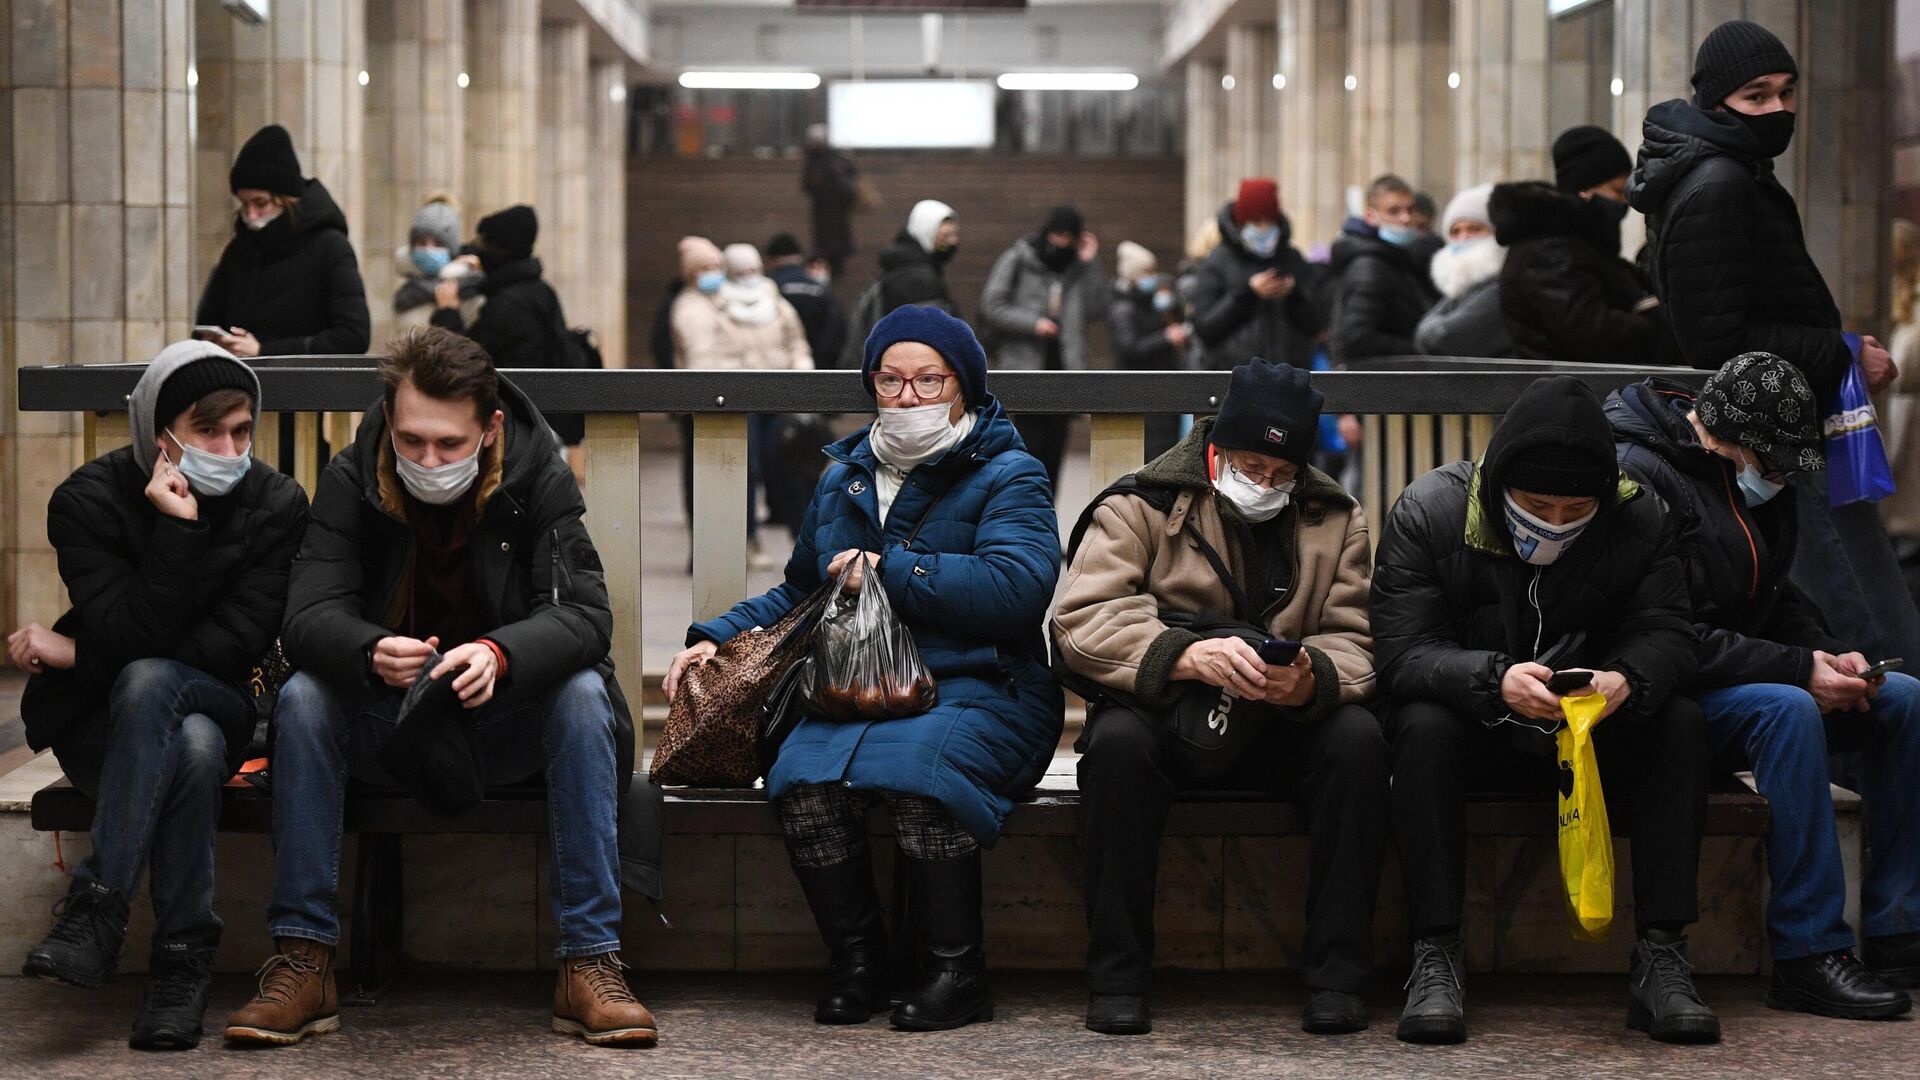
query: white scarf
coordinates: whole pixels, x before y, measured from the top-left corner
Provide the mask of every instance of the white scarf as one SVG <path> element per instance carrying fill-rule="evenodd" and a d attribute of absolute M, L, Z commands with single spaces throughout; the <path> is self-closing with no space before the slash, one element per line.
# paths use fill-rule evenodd
<path fill-rule="evenodd" d="M 744 286 L 732 280 L 724 282 L 716 297 L 726 316 L 736 323 L 747 326 L 763 326 L 777 318 L 780 298 L 775 286 L 768 279 L 761 277 L 756 285 Z"/>
<path fill-rule="evenodd" d="M 1452 244 L 1437 252 L 1432 259 L 1431 276 L 1434 283 L 1444 297 L 1451 299 L 1459 297 L 1477 285 L 1499 274 L 1508 252 L 1489 236 L 1468 242 L 1457 250 Z"/>

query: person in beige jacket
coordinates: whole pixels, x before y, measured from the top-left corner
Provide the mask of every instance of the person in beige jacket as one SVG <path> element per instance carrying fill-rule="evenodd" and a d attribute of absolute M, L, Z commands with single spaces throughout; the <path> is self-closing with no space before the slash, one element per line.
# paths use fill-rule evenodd
<path fill-rule="evenodd" d="M 803 323 L 797 312 L 763 271 L 761 256 L 751 244 L 732 244 L 723 252 L 704 237 L 686 237 L 679 244 L 683 277 L 688 286 L 675 297 L 670 314 L 677 367 L 686 369 L 811 370 L 814 366 Z M 755 569 L 774 569 L 778 562 L 760 549 L 756 493 L 765 486 L 767 470 L 778 466 L 771 459 L 781 418 L 776 414 L 751 414 L 748 429 L 748 537 L 750 561 Z M 691 491 L 691 423 L 684 424 L 683 491 Z"/>
<path fill-rule="evenodd" d="M 1198 421 L 1188 438 L 1095 500 L 1077 534 L 1051 633 L 1064 680 L 1089 697 L 1087 723 L 1078 745 L 1089 934 L 1087 1028 L 1112 1035 L 1151 1031 L 1146 999 L 1154 941 L 1153 911 L 1159 846 L 1175 791 L 1194 788 L 1262 789 L 1302 804 L 1313 846 L 1301 974 L 1309 989 L 1303 1028 L 1316 1034 L 1355 1031 L 1367 1026 L 1362 990 L 1371 967 L 1370 929 L 1388 829 L 1389 752 L 1379 723 L 1361 704 L 1375 686 L 1367 608 L 1372 562 L 1365 516 L 1350 495 L 1310 464 L 1322 400 L 1302 370 L 1258 360 L 1235 368 L 1217 417 Z M 1223 736 L 1230 724 L 1247 724 L 1255 732 L 1227 768 L 1174 745 L 1170 721 L 1197 700 Z M 1267 663 L 1263 638 L 1280 643 L 1271 655 L 1297 648 L 1290 663 Z M 1228 617 L 1256 623 L 1237 633 L 1219 624 Z M 1231 577 L 1231 587 L 1206 554 L 1210 547 Z"/>

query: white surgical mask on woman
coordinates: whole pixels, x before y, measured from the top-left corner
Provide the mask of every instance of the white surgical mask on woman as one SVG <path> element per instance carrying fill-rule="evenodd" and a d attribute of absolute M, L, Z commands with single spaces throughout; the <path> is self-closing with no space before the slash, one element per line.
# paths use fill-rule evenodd
<path fill-rule="evenodd" d="M 1212 480 L 1215 490 L 1239 511 L 1242 516 L 1255 523 L 1265 522 L 1278 515 L 1289 503 L 1295 481 L 1289 481 L 1271 489 L 1249 479 L 1222 458 L 1220 474 Z"/>
<path fill-rule="evenodd" d="M 1506 518 L 1515 552 L 1524 561 L 1537 567 L 1552 564 L 1570 547 L 1597 515 L 1598 505 L 1584 516 L 1563 525 L 1554 525 L 1530 513 L 1520 506 L 1509 491 L 1504 496 Z"/>
<path fill-rule="evenodd" d="M 904 472 L 936 458 L 957 444 L 964 435 L 963 427 L 971 427 L 964 412 L 961 425 L 948 420 L 952 409 L 951 401 L 925 405 L 899 408 L 881 408 L 871 429 L 870 442 L 876 456 L 884 463 Z"/>
<path fill-rule="evenodd" d="M 252 231 L 260 231 L 279 218 L 283 212 L 280 208 L 275 208 L 272 212 L 256 217 L 248 217 L 242 214 L 242 220 L 246 228 Z"/>
<path fill-rule="evenodd" d="M 485 442 L 466 458 L 429 468 L 412 461 L 400 453 L 397 443 L 393 444 L 397 472 L 407 490 L 415 499 L 431 505 L 444 506 L 456 501 L 472 486 L 479 473 L 478 457 Z"/>
<path fill-rule="evenodd" d="M 180 440 L 169 429 L 167 433 L 180 448 L 182 455 L 176 465 L 195 493 L 209 497 L 218 497 L 226 494 L 239 484 L 251 467 L 250 452 L 232 456 L 220 455 L 195 447 Z"/>

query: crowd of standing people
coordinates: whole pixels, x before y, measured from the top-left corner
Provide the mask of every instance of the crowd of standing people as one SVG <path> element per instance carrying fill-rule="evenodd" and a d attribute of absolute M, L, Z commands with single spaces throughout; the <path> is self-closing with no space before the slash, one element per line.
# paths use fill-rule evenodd
<path fill-rule="evenodd" d="M 1904 239 L 1902 323 L 1889 348 L 1845 326 L 1771 164 L 1794 136 L 1799 68 L 1777 37 L 1738 20 L 1712 30 L 1696 53 L 1692 96 L 1653 107 L 1637 161 L 1606 131 L 1576 127 L 1555 141 L 1553 181 L 1504 178 L 1463 191 L 1441 209 L 1391 174 L 1369 183 L 1322 264 L 1300 254 L 1271 179 L 1247 178 L 1216 216 L 1217 242 L 1171 274 L 1140 244 L 1120 242 L 1111 277 L 1079 211 L 1060 205 L 999 256 L 969 324 L 944 275 L 961 237 L 953 206 L 917 202 L 850 312 L 833 295 L 860 177 L 823 143 L 808 150 L 815 248 L 782 233 L 764 247 L 686 236 L 663 320 L 674 366 L 731 370 L 857 369 L 873 415 L 825 448 L 821 477 L 788 516 L 795 543 L 776 586 L 690 627 L 663 680 L 668 697 L 738 638 L 779 624 L 830 582 L 852 597 L 881 589 L 936 684 L 937 704 L 887 721 L 835 721 L 803 711 L 773 749 L 765 787 L 830 964 L 814 1019 L 931 1032 L 992 1020 L 982 894 L 984 854 L 1057 753 L 1068 688 L 1088 703 L 1078 758 L 1088 948 L 1086 1028 L 1115 1036 L 1150 1032 L 1158 866 L 1171 804 L 1180 791 L 1255 787 L 1301 804 L 1309 831 L 1301 1028 L 1320 1035 L 1365 1029 L 1374 913 L 1387 848 L 1397 846 L 1412 939 L 1398 1038 L 1444 1044 L 1468 1037 L 1464 934 L 1469 793 L 1560 787 L 1555 736 L 1575 699 L 1593 708 L 1593 749 L 1631 841 L 1633 912 L 1625 1023 L 1665 1043 L 1716 1043 L 1722 1026 L 1692 977 L 1686 929 L 1700 918 L 1699 859 L 1711 771 L 1744 766 L 1769 802 L 1769 1005 L 1843 1019 L 1903 1016 L 1920 975 L 1920 684 L 1896 666 L 1920 655 L 1920 624 L 1894 539 L 1871 501 L 1834 501 L 1825 405 L 1848 380 L 1905 394 L 1896 358 L 1913 350 L 1920 254 Z M 585 347 L 543 279 L 532 207 L 498 209 L 463 243 L 452 198 L 430 197 L 411 225 L 394 311 L 412 321 L 378 361 L 383 390 L 309 495 L 251 454 L 261 401 L 253 356 L 367 350 L 369 315 L 343 216 L 276 126 L 250 139 L 232 168 L 236 231 L 200 303 L 201 336 L 156 355 L 127 400 L 132 444 L 85 464 L 53 493 L 47 519 L 72 609 L 8 637 L 28 733 L 97 804 L 91 847 L 25 973 L 92 988 L 116 973 L 132 896 L 146 879 L 158 925 L 133 1047 L 197 1045 L 219 941 L 212 848 L 223 783 L 255 746 L 255 670 L 277 645 L 289 670 L 272 711 L 273 955 L 223 1033 L 234 1044 L 288 1046 L 338 1029 L 339 857 L 348 778 L 402 789 L 444 814 L 472 809 L 489 785 L 540 778 L 547 786 L 556 971 L 551 1028 L 597 1045 L 651 1045 L 660 1033 L 621 960 L 622 850 L 660 822 L 635 811 L 636 719 L 610 663 L 613 609 L 568 452 L 579 428 L 543 412 L 500 368 L 582 365 Z M 1539 377 L 1506 410 L 1480 455 L 1418 476 L 1375 524 L 1328 464 L 1356 438 L 1313 386 L 1312 370 L 1419 351 L 1689 367 L 1705 379 L 1646 378 L 1602 396 L 1576 373 Z M 1010 415 L 991 389 L 995 371 L 1083 370 L 1103 311 L 1122 367 L 1219 370 L 1226 386 L 1215 414 L 1155 427 L 1153 459 L 1096 494 L 1062 550 L 1055 495 L 1065 437 L 1056 418 Z M 1868 855 L 1855 934 L 1828 783 L 1837 750 L 1856 750 Z M 868 809 L 890 817 L 912 926 L 889 926 L 875 887 Z M 749 419 L 749 537 L 757 537 L 756 487 L 772 482 L 779 418 Z M 1618 250 L 1628 207 L 1647 215 L 1648 247 L 1630 262 Z M 918 973 L 896 985 L 891 942 L 910 932 Z"/>

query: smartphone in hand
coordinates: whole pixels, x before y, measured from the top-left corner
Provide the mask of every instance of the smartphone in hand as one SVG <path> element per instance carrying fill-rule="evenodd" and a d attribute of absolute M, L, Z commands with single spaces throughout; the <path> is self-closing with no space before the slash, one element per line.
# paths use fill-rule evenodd
<path fill-rule="evenodd" d="M 1563 696 L 1591 685 L 1594 677 L 1594 671 L 1579 669 L 1569 669 L 1555 672 L 1546 682 L 1547 689 L 1554 694 Z"/>
<path fill-rule="evenodd" d="M 1271 666 L 1286 666 L 1292 664 L 1303 646 L 1301 642 L 1270 639 L 1261 644 L 1258 651 L 1262 661 Z"/>
<path fill-rule="evenodd" d="M 1854 677 L 1870 681 L 1880 679 L 1889 672 L 1904 667 L 1904 658 L 1888 658 L 1873 664 Z"/>

